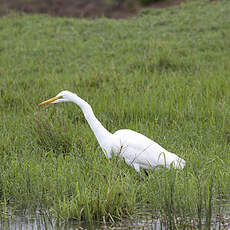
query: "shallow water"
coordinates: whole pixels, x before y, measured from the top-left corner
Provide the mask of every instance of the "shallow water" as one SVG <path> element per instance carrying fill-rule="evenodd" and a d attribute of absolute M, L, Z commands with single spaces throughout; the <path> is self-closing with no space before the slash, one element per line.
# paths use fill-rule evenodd
<path fill-rule="evenodd" d="M 2 212 L 1 215 L 0 225 L 0 229 L 9 230 L 61 230 L 92 229 L 102 229 L 106 230 L 109 229 L 120 230 L 124 229 L 161 230 L 165 230 L 169 229 L 167 226 L 166 221 L 158 215 L 154 216 L 153 215 L 151 210 L 142 209 L 142 211 L 132 219 L 124 219 L 123 221 L 111 223 L 95 223 L 95 225 L 90 227 L 84 224 L 73 220 L 67 222 L 49 217 L 48 213 L 44 209 L 43 211 L 39 210 L 31 214 L 28 210 L 22 211 L 15 211 L 13 212 L 8 209 L 7 208 L 7 212 Z M 226 204 L 221 203 L 215 210 L 214 209 L 215 213 L 212 218 L 212 222 L 211 229 L 230 230 L 230 204 L 226 210 Z M 188 221 L 186 229 L 197 229 L 198 223 L 196 219 Z"/>
<path fill-rule="evenodd" d="M 0 229 L 9 230 L 49 230 L 53 229 L 61 230 L 92 229 L 105 229 L 103 230 L 110 229 L 146 229 L 159 230 L 163 230 L 167 229 L 165 224 L 161 220 L 153 217 L 149 214 L 142 215 L 138 216 L 134 219 L 127 219 L 123 221 L 115 223 L 95 223 L 95 225 L 90 227 L 74 220 L 66 222 L 59 220 L 51 219 L 43 213 L 37 212 L 33 215 L 26 213 L 18 213 L 13 215 L 9 215 L 5 218 L 1 218 Z"/>
<path fill-rule="evenodd" d="M 47 215 L 46 211 L 37 211 L 32 214 L 27 211 L 29 210 L 24 210 L 23 212 L 17 211 L 13 213 L 14 212 L 9 211 L 3 215 L 2 216 L 0 224 L 0 229 L 9 230 L 48 230 L 55 229 L 66 230 L 64 229 L 72 230 L 79 229 L 80 225 L 75 221 L 62 222 L 61 220 L 57 221 L 56 219 L 52 218 L 51 218 Z"/>

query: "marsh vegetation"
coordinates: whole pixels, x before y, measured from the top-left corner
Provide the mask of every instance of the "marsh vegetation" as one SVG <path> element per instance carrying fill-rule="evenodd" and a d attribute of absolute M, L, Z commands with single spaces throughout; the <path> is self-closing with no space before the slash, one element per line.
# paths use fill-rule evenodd
<path fill-rule="evenodd" d="M 170 229 L 182 229 L 190 226 L 193 219 L 197 220 L 196 228 L 210 227 L 213 212 L 222 213 L 229 207 L 230 169 L 230 92 L 229 88 L 230 82 L 230 39 L 230 2 L 225 0 L 212 3 L 205 1 L 190 1 L 177 7 L 160 10 L 144 10 L 135 18 L 128 20 L 114 20 L 103 18 L 95 20 L 56 18 L 38 15 L 21 15 L 13 13 L 0 18 L 0 130 L 0 190 L 2 218 L 9 208 L 34 210 L 38 208 L 47 210 L 47 215 L 64 220 L 75 219 L 90 224 L 101 220 L 113 222 L 135 215 L 138 206 L 144 206 L 165 218 Z M 80 109 L 74 104 L 59 104 L 43 108 L 37 107 L 40 102 L 55 95 L 64 88 L 75 92 L 91 104 L 97 117 L 109 131 L 114 132 L 118 129 L 127 128 L 135 130 L 149 137 L 170 151 L 175 153 L 186 160 L 187 164 L 183 171 L 161 169 L 149 172 L 148 178 L 143 171 L 139 174 L 121 160 L 116 158 L 109 160 L 104 156 Z M 220 210 L 216 210 L 219 202 L 225 203 Z"/>

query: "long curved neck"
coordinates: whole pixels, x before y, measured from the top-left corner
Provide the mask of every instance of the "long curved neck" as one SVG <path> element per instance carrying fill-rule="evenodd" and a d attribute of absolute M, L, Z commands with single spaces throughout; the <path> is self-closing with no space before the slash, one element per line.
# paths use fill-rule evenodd
<path fill-rule="evenodd" d="M 104 153 L 109 157 L 110 157 L 111 146 L 111 142 L 113 138 L 112 134 L 106 129 L 103 126 L 94 114 L 92 109 L 90 105 L 85 101 L 79 97 L 75 94 L 73 94 L 73 96 L 72 101 L 80 107 L 83 112 L 84 116 L 93 132 L 97 139 Z"/>

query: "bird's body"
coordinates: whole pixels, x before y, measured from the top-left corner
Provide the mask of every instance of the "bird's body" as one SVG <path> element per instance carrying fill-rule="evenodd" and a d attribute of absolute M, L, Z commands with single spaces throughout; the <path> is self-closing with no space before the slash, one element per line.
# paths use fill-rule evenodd
<path fill-rule="evenodd" d="M 153 169 L 160 166 L 170 168 L 170 165 L 175 168 L 184 168 L 185 162 L 175 154 L 169 152 L 162 147 L 158 144 L 147 137 L 139 133 L 131 130 L 124 129 L 116 131 L 114 134 L 115 140 L 112 151 L 117 155 L 123 158 L 127 164 L 133 166 L 138 172 L 141 168 L 148 169 L 152 168 Z"/>
<path fill-rule="evenodd" d="M 169 168 L 172 167 L 176 168 L 181 169 L 185 166 L 185 161 L 177 156 L 176 154 L 169 152 L 162 147 L 161 146 L 145 136 L 137 132 L 130 130 L 126 129 L 122 129 L 117 131 L 113 134 L 106 129 L 102 125 L 95 116 L 91 107 L 89 104 L 75 94 L 68 91 L 61 91 L 57 96 L 46 101 L 41 103 L 40 105 L 51 103 L 55 103 L 71 101 L 78 105 L 81 109 L 86 119 L 98 141 L 105 155 L 110 158 L 112 154 L 119 157 L 123 158 L 127 164 L 131 166 L 138 172 L 141 168 L 146 169 L 152 169 L 160 166 Z"/>

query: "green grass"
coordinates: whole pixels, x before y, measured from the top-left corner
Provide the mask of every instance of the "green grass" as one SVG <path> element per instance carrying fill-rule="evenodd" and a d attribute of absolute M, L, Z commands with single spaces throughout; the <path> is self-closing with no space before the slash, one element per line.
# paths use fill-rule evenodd
<path fill-rule="evenodd" d="M 137 206 L 146 206 L 166 217 L 170 229 L 182 226 L 193 218 L 198 218 L 201 227 L 201 220 L 205 220 L 205 224 L 209 226 L 213 208 L 219 200 L 226 199 L 226 208 L 229 203 L 230 173 L 230 92 L 229 88 L 230 82 L 230 25 L 230 2 L 225 0 L 212 3 L 205 1 L 191 1 L 178 7 L 161 10 L 144 10 L 135 18 L 127 20 L 110 20 L 105 18 L 94 20 L 55 18 L 42 15 L 21 15 L 12 13 L 0 18 L 0 129 L 0 195 L 4 210 L 9 206 L 28 208 L 47 208 L 50 215 L 67 219 L 83 220 L 91 224 L 95 221 L 120 219 L 134 214 Z M 151 138 L 170 151 L 176 153 L 187 161 L 184 171 L 154 170 L 146 178 L 143 172 L 139 175 L 121 160 L 115 158 L 110 161 L 105 158 L 81 111 L 74 104 L 68 103 L 38 107 L 39 102 L 55 95 L 64 88 L 76 93 L 90 103 L 97 117 L 109 131 L 114 132 L 119 129 L 128 128 L 135 130 Z M 175 216 L 181 218 L 178 223 L 173 222 Z M 139 179 L 144 176 L 144 181 Z"/>

